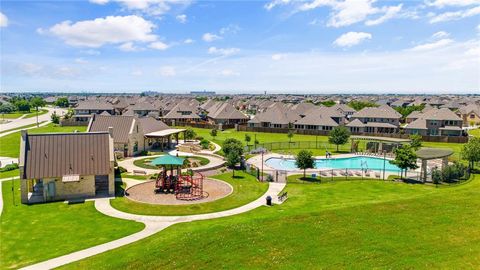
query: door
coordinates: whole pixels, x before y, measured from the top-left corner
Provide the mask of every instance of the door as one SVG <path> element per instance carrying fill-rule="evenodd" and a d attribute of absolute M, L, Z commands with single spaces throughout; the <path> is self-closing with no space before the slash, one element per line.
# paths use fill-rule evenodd
<path fill-rule="evenodd" d="M 108 195 L 109 193 L 109 182 L 108 175 L 96 175 L 95 178 L 95 192 L 97 196 L 100 195 Z"/>

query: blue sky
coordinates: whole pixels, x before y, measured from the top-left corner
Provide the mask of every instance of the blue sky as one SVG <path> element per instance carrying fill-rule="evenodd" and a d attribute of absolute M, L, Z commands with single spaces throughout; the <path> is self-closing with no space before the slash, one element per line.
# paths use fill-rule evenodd
<path fill-rule="evenodd" d="M 2 1 L 0 8 L 1 54 L 1 91 L 60 91 L 131 92 L 149 90 L 165 92 L 184 93 L 194 90 L 213 90 L 224 93 L 330 93 L 480 93 L 480 0 L 375 1 L 371 0 L 344 0 L 202 1 L 156 0 L 92 0 L 88 1 Z"/>

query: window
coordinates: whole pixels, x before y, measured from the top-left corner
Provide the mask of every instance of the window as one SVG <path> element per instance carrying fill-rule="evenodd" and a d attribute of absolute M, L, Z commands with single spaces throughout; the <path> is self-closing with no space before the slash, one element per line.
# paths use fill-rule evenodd
<path fill-rule="evenodd" d="M 470 114 L 470 119 L 474 119 L 475 118 L 475 114 Z"/>

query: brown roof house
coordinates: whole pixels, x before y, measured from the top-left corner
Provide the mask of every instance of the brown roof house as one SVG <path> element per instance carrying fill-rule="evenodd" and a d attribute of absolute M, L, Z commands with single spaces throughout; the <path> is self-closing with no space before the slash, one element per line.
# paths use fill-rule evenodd
<path fill-rule="evenodd" d="M 458 136 L 462 135 L 462 126 L 463 122 L 461 118 L 448 108 L 444 108 L 440 109 L 433 108 L 421 114 L 417 115 L 415 120 L 409 123 L 405 128 L 405 133 L 410 134 L 419 134 L 425 136 Z"/>
<path fill-rule="evenodd" d="M 113 132 L 114 148 L 115 154 L 119 157 L 132 156 L 139 155 L 141 152 L 153 149 L 159 149 L 163 151 L 164 149 L 172 147 L 172 136 L 177 135 L 185 129 L 173 129 L 161 121 L 159 121 L 151 117 L 144 117 L 140 118 L 133 116 L 124 116 L 126 115 L 116 116 L 92 115 L 92 116 L 87 129 L 88 132 L 93 132 L 108 131 L 109 127 L 113 127 Z"/>
<path fill-rule="evenodd" d="M 359 111 L 354 113 L 351 117 L 351 121 L 346 125 L 352 133 L 374 133 L 378 134 L 387 133 L 397 133 L 399 129 L 401 114 L 386 104 L 378 107 L 366 107 Z"/>
<path fill-rule="evenodd" d="M 282 103 L 277 103 L 270 107 L 264 112 L 258 114 L 252 119 L 247 122 L 250 127 L 276 128 L 281 128 L 285 129 L 288 128 L 292 128 L 294 123 L 302 117 L 296 112 L 286 107 Z"/>
<path fill-rule="evenodd" d="M 167 123 L 171 123 L 172 125 L 179 124 L 183 124 L 195 122 L 201 122 L 201 117 L 197 114 L 198 108 L 197 103 L 191 102 L 187 100 L 183 100 L 173 107 L 163 118 Z"/>
<path fill-rule="evenodd" d="M 28 134 L 26 130 L 22 130 L 21 137 L 19 165 L 21 186 L 21 202 L 27 204 L 63 200 L 81 199 L 98 196 L 114 196 L 114 163 L 113 140 L 113 129 L 108 132 L 82 133 L 62 133 Z"/>
<path fill-rule="evenodd" d="M 458 113 L 463 120 L 463 124 L 466 126 L 471 125 L 469 126 L 480 125 L 480 105 L 474 104 L 468 104 L 468 105 L 460 107 L 458 111 Z"/>
<path fill-rule="evenodd" d="M 245 124 L 250 118 L 238 110 L 232 105 L 228 103 L 222 102 L 218 102 L 207 109 L 208 112 L 207 117 L 209 121 L 218 124 Z"/>

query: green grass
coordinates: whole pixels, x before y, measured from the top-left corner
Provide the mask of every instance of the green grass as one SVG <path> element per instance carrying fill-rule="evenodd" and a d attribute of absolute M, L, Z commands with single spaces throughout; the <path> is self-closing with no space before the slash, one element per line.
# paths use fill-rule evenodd
<path fill-rule="evenodd" d="M 1 137 L 0 138 L 0 156 L 9 157 L 19 157 L 20 137 L 20 131 Z M 52 123 L 45 126 L 28 130 L 28 133 L 32 134 L 39 133 L 49 133 L 68 132 L 72 132 L 76 130 L 81 131 L 86 131 L 87 126 L 68 126 L 62 127 L 58 125 Z"/>
<path fill-rule="evenodd" d="M 138 175 L 126 173 L 122 173 L 120 178 L 128 178 L 138 180 L 148 180 L 150 175 Z"/>
<path fill-rule="evenodd" d="M 206 213 L 222 211 L 238 207 L 248 203 L 256 199 L 266 192 L 268 188 L 268 184 L 259 182 L 252 176 L 242 172 L 236 172 L 236 178 L 232 178 L 232 173 L 227 173 L 211 177 L 226 182 L 233 186 L 233 192 L 229 196 L 215 201 L 197 204 L 187 205 L 176 205 L 172 206 L 166 205 L 155 205 L 135 202 L 125 197 L 118 197 L 111 201 L 111 205 L 118 210 L 136 214 L 151 215 L 166 215 L 170 216 L 175 215 L 185 215 Z"/>
<path fill-rule="evenodd" d="M 15 180 L 15 206 L 12 200 L 12 181 L 6 181 L 2 183 L 2 188 L 4 207 L 0 220 L 0 237 L 1 241 L 0 250 L 1 257 L 0 264 L 0 269 L 9 269 L 18 268 L 70 253 L 79 250 L 114 240 L 136 232 L 142 230 L 144 225 L 139 223 L 107 217 L 96 211 L 92 202 L 70 205 L 62 202 L 32 205 L 24 205 L 19 202 L 20 198 L 19 180 Z"/>
<path fill-rule="evenodd" d="M 469 130 L 469 135 L 471 135 L 475 137 L 480 137 L 480 128 L 477 129 Z"/>
<path fill-rule="evenodd" d="M 37 124 L 35 123 L 33 124 L 27 125 L 16 128 L 6 130 L 2 130 L 1 133 L 9 132 L 10 131 L 15 130 L 26 129 L 28 128 L 37 126 Z M 39 125 L 45 122 L 44 120 L 43 122 L 39 122 Z"/>
<path fill-rule="evenodd" d="M 19 176 L 19 169 L 15 169 L 15 170 L 6 171 L 4 172 L 0 172 L 0 179 L 5 178 L 9 178 Z"/>
<path fill-rule="evenodd" d="M 378 269 L 480 269 L 480 215 L 480 174 L 475 179 L 465 184 L 449 188 L 436 188 L 431 186 L 408 184 L 389 181 L 336 181 L 317 185 L 287 184 L 289 198 L 284 204 L 272 207 L 262 207 L 237 216 L 175 225 L 157 234 L 133 244 L 68 265 L 64 269 L 212 269 Z"/>
<path fill-rule="evenodd" d="M 20 112 L 18 111 L 6 114 L 0 114 L 0 119 L 4 119 L 2 118 L 9 119 L 17 119 L 25 114 L 27 115 L 23 118 L 27 118 L 36 117 L 36 112 L 34 109 L 29 112 Z M 38 114 L 40 117 L 40 115 L 48 113 L 48 110 L 44 109 L 40 109 L 42 110 L 39 110 Z"/>

